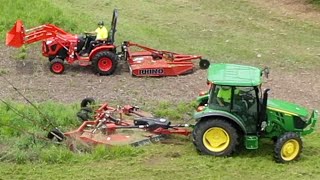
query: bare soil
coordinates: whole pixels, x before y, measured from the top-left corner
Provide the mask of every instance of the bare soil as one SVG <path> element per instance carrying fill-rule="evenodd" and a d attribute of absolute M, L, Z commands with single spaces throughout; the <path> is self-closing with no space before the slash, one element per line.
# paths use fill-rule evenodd
<path fill-rule="evenodd" d="M 320 24 L 320 16 L 319 9 L 314 6 L 310 4 L 310 0 L 266 0 L 268 1 L 262 0 L 247 0 L 252 3 L 256 5 L 262 9 L 266 9 L 270 11 L 270 12 L 274 12 L 280 15 L 290 18 L 297 18 L 302 20 L 306 20 L 312 22 L 316 24 Z"/>
<path fill-rule="evenodd" d="M 131 104 L 146 107 L 153 105 L 161 101 L 180 102 L 188 102 L 195 99 L 200 90 L 206 90 L 206 71 L 198 69 L 192 74 L 174 77 L 146 78 L 132 77 L 129 73 L 126 64 L 121 64 L 115 74 L 110 76 L 100 76 L 93 74 L 90 67 L 82 67 L 75 65 L 67 65 L 66 72 L 62 75 L 55 75 L 49 71 L 49 61 L 40 54 L 40 47 L 35 46 L 28 49 L 27 59 L 23 60 L 15 60 L 16 54 L 20 54 L 18 50 L 6 47 L 1 44 L 0 51 L 0 70 L 6 73 L 5 76 L 10 81 L 27 97 L 35 102 L 41 102 L 50 100 L 65 103 L 70 103 L 79 102 L 86 97 L 94 97 L 100 101 L 115 102 L 121 104 Z M 320 89 L 320 76 L 319 72 L 302 69 L 296 72 L 289 72 L 284 68 L 271 69 L 270 77 L 265 85 L 265 88 L 271 88 L 271 97 L 278 98 L 300 104 L 309 108 L 315 108 L 320 109 L 320 95 L 318 90 Z M 22 97 L 18 95 L 10 85 L 0 78 L 0 97 L 8 100 L 23 101 Z"/>

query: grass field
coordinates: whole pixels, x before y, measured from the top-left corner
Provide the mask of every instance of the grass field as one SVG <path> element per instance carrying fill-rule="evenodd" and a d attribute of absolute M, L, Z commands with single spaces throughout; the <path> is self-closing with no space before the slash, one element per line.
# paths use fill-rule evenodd
<path fill-rule="evenodd" d="M 21 0 L 16 3 L 10 3 L 6 6 L 1 7 L 0 15 L 7 18 L 0 20 L 1 37 L 4 37 L 4 33 L 12 26 L 16 19 L 22 19 L 27 27 L 31 27 L 45 23 L 53 23 L 73 33 L 79 33 L 97 28 L 96 23 L 100 20 L 104 20 L 108 25 L 111 19 L 112 11 L 115 7 L 119 9 L 119 19 L 117 36 L 117 45 L 125 40 L 129 40 L 157 48 L 204 55 L 215 62 L 239 62 L 277 67 L 288 67 L 292 68 L 303 67 L 312 68 L 314 64 L 320 65 L 317 46 L 320 42 L 319 33 L 319 24 L 312 21 L 304 21 L 288 16 L 280 16 L 275 12 L 253 6 L 251 2 L 245 1 L 230 2 L 221 0 L 209 1 L 211 0 L 191 1 L 177 0 L 168 2 L 163 0 L 153 1 L 138 0 L 134 1 L 126 0 L 118 1 L 104 0 L 80 1 L 71 0 L 65 1 L 58 0 L 48 1 L 44 0 L 32 1 L 35 3 L 26 3 Z"/>
<path fill-rule="evenodd" d="M 310 69 L 317 69 L 320 65 L 320 53 L 319 49 L 320 37 L 320 21 L 304 20 L 290 16 L 281 15 L 277 12 L 257 7 L 247 0 L 238 1 L 210 0 L 191 1 L 187 0 L 174 0 L 170 1 L 160 0 L 93 0 L 89 2 L 84 0 L 48 0 L 26 1 L 21 0 L 11 1 L 0 0 L 0 4 L 7 4 L 0 7 L 0 30 L 0 35 L 2 39 L 17 19 L 22 19 L 28 28 L 47 23 L 55 24 L 66 30 L 76 34 L 81 32 L 95 29 L 97 22 L 102 19 L 108 26 L 114 7 L 119 9 L 118 31 L 116 37 L 117 45 L 123 41 L 128 40 L 158 48 L 203 55 L 214 62 L 232 62 L 262 66 L 266 65 L 291 71 L 301 68 Z M 285 165 L 274 163 L 272 158 L 273 146 L 271 142 L 265 141 L 261 142 L 259 150 L 251 151 L 242 151 L 234 157 L 226 158 L 219 158 L 198 155 L 189 138 L 179 137 L 170 144 L 156 144 L 138 148 L 124 147 L 105 149 L 101 147 L 94 149 L 89 153 L 75 154 L 62 145 L 58 146 L 36 138 L 3 125 L 10 124 L 15 127 L 25 129 L 42 137 L 47 134 L 41 128 L 48 123 L 31 107 L 24 104 L 12 103 L 15 107 L 34 119 L 35 123 L 25 120 L 7 109 L 4 105 L 0 106 L 0 164 L 0 179 L 140 179 L 232 179 L 236 178 L 243 179 L 320 179 L 320 166 L 319 155 L 320 141 L 319 130 L 311 135 L 304 138 L 305 147 L 300 161 Z M 54 125 L 60 126 L 66 130 L 73 128 L 79 125 L 74 115 L 78 109 L 77 105 L 71 104 L 67 105 L 48 102 L 39 105 Z M 192 104 L 164 103 L 160 104 L 158 109 L 149 109 L 159 116 L 168 116 L 174 119 L 183 119 L 183 114 L 190 111 Z M 178 110 L 178 114 L 173 111 L 167 111 L 171 108 Z M 318 0 L 313 0 L 314 4 L 319 4 Z"/>

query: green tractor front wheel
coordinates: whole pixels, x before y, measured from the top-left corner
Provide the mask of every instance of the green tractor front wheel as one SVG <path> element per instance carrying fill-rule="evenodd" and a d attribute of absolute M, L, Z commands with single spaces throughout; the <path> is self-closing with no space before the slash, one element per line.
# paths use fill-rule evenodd
<path fill-rule="evenodd" d="M 297 133 L 289 132 L 287 132 L 278 138 L 277 142 L 276 142 L 274 151 L 275 153 L 275 161 L 279 163 L 285 163 L 293 161 L 298 159 L 301 153 L 303 147 L 302 145 L 302 141 L 300 137 Z"/>
<path fill-rule="evenodd" d="M 239 138 L 236 129 L 228 122 L 224 120 L 220 119 L 213 119 L 201 121 L 197 124 L 194 130 L 193 135 L 194 144 L 197 150 L 204 154 L 216 156 L 228 156 L 235 152 L 236 148 L 239 143 L 238 140 Z"/>

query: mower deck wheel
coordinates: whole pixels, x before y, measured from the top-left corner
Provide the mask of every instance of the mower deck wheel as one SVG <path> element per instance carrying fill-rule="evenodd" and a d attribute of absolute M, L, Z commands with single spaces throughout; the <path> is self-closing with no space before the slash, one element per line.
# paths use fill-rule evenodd
<path fill-rule="evenodd" d="M 80 106 L 81 108 L 86 107 L 88 107 L 88 105 L 94 105 L 95 104 L 95 100 L 93 98 L 89 97 L 88 98 L 84 98 L 81 102 Z"/>
<path fill-rule="evenodd" d="M 62 74 L 64 72 L 65 68 L 63 60 L 56 58 L 52 60 L 51 59 L 50 66 L 50 71 L 53 73 L 58 74 Z"/>
<path fill-rule="evenodd" d="M 210 61 L 206 59 L 200 59 L 199 63 L 199 67 L 202 69 L 208 69 L 210 65 Z"/>
<path fill-rule="evenodd" d="M 81 122 L 88 121 L 90 118 L 89 114 L 87 113 L 89 112 L 84 111 L 80 111 L 76 114 L 77 116 Z"/>
<path fill-rule="evenodd" d="M 62 142 L 65 138 L 64 134 L 59 130 L 59 129 L 55 128 L 49 132 L 47 136 L 48 139 L 53 140 L 54 138 L 57 139 L 58 142 Z"/>

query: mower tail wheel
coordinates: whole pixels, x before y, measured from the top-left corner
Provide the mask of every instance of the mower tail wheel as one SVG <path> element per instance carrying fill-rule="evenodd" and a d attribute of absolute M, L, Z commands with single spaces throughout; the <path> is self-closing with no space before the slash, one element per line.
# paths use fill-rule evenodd
<path fill-rule="evenodd" d="M 87 113 L 89 112 L 84 111 L 80 111 L 76 114 L 77 116 L 81 122 L 88 121 L 90 118 L 89 114 Z"/>
<path fill-rule="evenodd" d="M 58 74 L 62 74 L 64 71 L 65 67 L 63 61 L 63 60 L 56 58 L 52 60 L 51 59 L 50 66 L 50 71 L 53 73 Z"/>
<path fill-rule="evenodd" d="M 117 59 L 116 55 L 112 52 L 108 51 L 100 51 L 102 52 L 98 52 L 92 59 L 93 71 L 101 75 L 109 75 L 113 74 L 116 68 L 117 64 Z"/>
<path fill-rule="evenodd" d="M 199 67 L 202 69 L 208 69 L 210 65 L 210 62 L 206 59 L 200 59 L 199 63 Z"/>
<path fill-rule="evenodd" d="M 94 110 L 90 107 L 83 107 L 79 110 L 81 111 L 89 113 L 92 113 L 93 111 Z"/>
<path fill-rule="evenodd" d="M 222 119 L 209 119 L 198 122 L 195 128 L 193 134 L 194 138 L 194 143 L 197 149 L 203 154 L 211 155 L 216 156 L 228 156 L 235 152 L 236 148 L 239 143 L 239 137 L 237 132 L 235 128 L 228 122 Z"/>
<path fill-rule="evenodd" d="M 47 138 L 51 140 L 56 139 L 57 139 L 58 142 L 62 142 L 65 138 L 64 134 L 59 130 L 59 129 L 55 128 L 49 132 L 47 136 Z"/>
<path fill-rule="evenodd" d="M 89 97 L 84 99 L 81 101 L 80 107 L 82 108 L 84 107 L 88 107 L 88 105 L 94 105 L 95 104 L 95 100 L 93 98 Z"/>
<path fill-rule="evenodd" d="M 276 142 L 274 151 L 275 153 L 274 157 L 276 162 L 281 163 L 285 163 L 293 161 L 299 159 L 301 152 L 303 147 L 301 138 L 300 137 L 297 133 L 289 132 L 287 132 L 278 138 L 277 142 Z"/>

